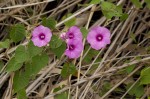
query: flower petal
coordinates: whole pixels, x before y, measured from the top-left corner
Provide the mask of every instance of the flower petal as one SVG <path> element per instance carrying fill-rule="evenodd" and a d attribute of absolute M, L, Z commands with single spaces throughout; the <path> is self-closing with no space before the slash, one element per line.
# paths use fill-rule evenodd
<path fill-rule="evenodd" d="M 108 38 L 104 38 L 103 41 L 104 42 L 107 44 L 110 44 L 111 40 Z"/>
<path fill-rule="evenodd" d="M 73 26 L 71 27 L 70 27 L 68 31 L 71 32 L 75 32 L 75 33 L 80 31 L 80 30 L 77 26 Z"/>
<path fill-rule="evenodd" d="M 47 42 L 43 41 L 45 40 L 40 40 L 40 39 L 36 37 L 32 37 L 32 40 L 35 46 L 41 47 L 47 45 Z"/>
<path fill-rule="evenodd" d="M 48 42 L 51 40 L 52 34 L 49 28 L 45 27 L 45 29 L 43 33 L 45 34 L 45 41 Z"/>
<path fill-rule="evenodd" d="M 34 30 L 32 32 L 32 37 L 38 37 L 41 32 L 39 32 L 39 28 L 38 27 L 34 28 Z"/>
<path fill-rule="evenodd" d="M 98 42 L 94 44 L 91 44 L 91 47 L 96 50 L 99 50 L 106 47 L 106 43 L 102 42 Z"/>
<path fill-rule="evenodd" d="M 103 27 L 101 29 L 101 33 L 104 37 L 109 38 L 110 38 L 110 32 L 107 28 Z"/>
<path fill-rule="evenodd" d="M 96 42 L 96 37 L 97 33 L 92 30 L 92 31 L 89 32 L 87 36 L 87 39 L 88 43 L 92 44 Z"/>
<path fill-rule="evenodd" d="M 89 44 L 90 44 L 92 48 L 98 50 L 105 47 L 107 44 L 110 44 L 110 32 L 107 28 L 98 26 L 94 27 L 90 30 L 90 31 L 87 36 L 87 40 Z M 97 35 L 101 35 L 102 36 L 102 40 L 100 41 L 97 40 Z"/>
<path fill-rule="evenodd" d="M 78 53 L 67 50 L 65 51 L 65 55 L 69 57 L 71 59 L 80 57 L 80 54 Z"/>

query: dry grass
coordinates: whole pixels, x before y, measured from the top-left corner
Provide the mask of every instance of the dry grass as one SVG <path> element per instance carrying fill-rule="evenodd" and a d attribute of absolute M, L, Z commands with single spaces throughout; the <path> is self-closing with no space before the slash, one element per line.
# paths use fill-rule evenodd
<path fill-rule="evenodd" d="M 68 79 L 62 79 L 60 75 L 61 71 L 61 65 L 67 60 L 63 56 L 59 61 L 55 56 L 51 55 L 50 56 L 49 64 L 37 75 L 35 79 L 31 80 L 29 84 L 26 88 L 26 92 L 29 99 L 53 99 L 55 95 L 67 90 L 73 99 L 119 99 L 125 97 L 128 99 L 132 99 L 136 96 L 132 96 L 127 93 L 139 80 L 139 72 L 146 66 L 150 66 L 150 54 L 147 49 L 150 45 L 150 39 L 149 35 L 150 27 L 150 23 L 148 19 L 150 16 L 150 10 L 144 6 L 142 9 L 135 8 L 131 3 L 130 0 L 114 0 L 114 3 L 118 5 L 121 4 L 123 5 L 123 11 L 129 14 L 129 17 L 125 21 L 121 22 L 118 18 L 114 18 L 110 20 L 108 20 L 101 14 L 101 10 L 99 10 L 99 5 L 78 6 L 79 3 L 86 3 L 90 0 L 44 0 L 46 1 L 39 0 L 1 0 L 0 3 L 0 38 L 1 40 L 5 39 L 8 35 L 8 27 L 16 23 L 23 23 L 26 27 L 27 31 L 31 32 L 32 29 L 41 22 L 41 18 L 44 16 L 50 17 L 53 16 L 58 22 L 56 26 L 61 32 L 66 29 L 63 24 L 74 17 L 77 19 L 76 24 L 80 27 L 84 26 L 88 29 L 96 25 L 100 25 L 108 27 L 111 31 L 111 44 L 104 49 L 100 50 L 96 56 L 94 56 L 90 63 L 84 63 L 83 60 L 86 56 L 91 50 L 90 46 L 87 51 L 84 51 L 79 59 L 74 61 L 74 65 L 75 64 L 78 71 L 77 77 L 70 76 Z M 0 72 L 0 99 L 9 99 L 16 98 L 15 95 L 13 97 L 12 83 L 13 73 L 7 73 L 4 71 L 5 65 Z M 26 39 L 16 46 L 12 44 L 10 48 L 6 49 L 0 49 L 0 60 L 7 62 L 12 56 L 17 46 L 21 44 L 25 45 L 28 43 Z M 135 68 L 130 74 L 124 73 L 119 73 L 129 66 L 134 65 L 135 63 Z M 145 94 L 141 98 L 143 99 L 150 95 L 149 93 L 150 87 L 148 84 L 145 89 Z M 103 94 L 101 94 L 106 83 L 107 81 L 112 86 Z M 55 88 L 63 85 L 66 85 L 61 90 L 57 92 L 53 92 Z M 68 13 L 73 13 L 73 15 L 64 20 L 61 18 Z M 124 86 L 130 83 L 130 82 L 134 84 L 127 90 L 122 86 Z M 136 42 L 131 37 L 132 32 L 135 36 Z M 117 93 L 116 89 L 120 89 L 121 91 Z M 85 47 L 87 45 L 84 39 Z M 68 99 L 71 97 L 68 94 Z M 142 59 L 136 59 L 140 57 Z M 144 0 L 141 1 L 142 4 Z M 128 63 L 125 62 L 128 60 Z"/>

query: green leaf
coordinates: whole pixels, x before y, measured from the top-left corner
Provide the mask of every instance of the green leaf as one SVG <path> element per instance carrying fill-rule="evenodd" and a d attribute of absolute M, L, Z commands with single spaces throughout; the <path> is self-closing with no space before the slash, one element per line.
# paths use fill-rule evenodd
<path fill-rule="evenodd" d="M 135 95 L 137 97 L 141 97 L 144 93 L 144 87 L 143 86 L 138 83 L 140 82 L 136 83 L 128 93 L 131 95 Z M 127 89 L 131 87 L 130 86 L 133 84 L 128 84 L 127 87 Z"/>
<path fill-rule="evenodd" d="M 54 96 L 55 99 L 68 99 L 68 95 L 68 91 L 64 91 L 66 92 L 63 92 Z M 63 86 L 55 88 L 54 91 L 54 92 L 58 92 L 60 90 L 65 86 L 63 84 Z M 70 98 L 69 99 L 71 99 L 71 97 L 69 95 Z"/>
<path fill-rule="evenodd" d="M 16 73 L 15 71 L 15 75 L 13 80 L 13 84 L 14 92 L 16 93 L 17 91 L 17 93 L 24 89 L 29 83 L 29 81 L 30 77 L 27 75 L 25 75 L 27 74 L 21 71 L 17 71 Z"/>
<path fill-rule="evenodd" d="M 54 99 L 68 99 L 68 95 L 68 91 L 64 91 L 66 92 L 63 92 L 54 96 Z M 56 92 L 62 89 L 63 87 L 62 85 L 62 88 L 60 87 L 54 89 L 54 92 Z M 71 99 L 71 97 L 69 95 L 70 98 L 69 99 Z"/>
<path fill-rule="evenodd" d="M 32 41 L 30 41 L 28 45 L 28 51 L 29 55 L 31 58 L 41 53 L 42 52 L 42 48 L 35 46 L 34 45 Z"/>
<path fill-rule="evenodd" d="M 63 92 L 54 96 L 54 99 L 68 99 L 68 92 Z M 70 97 L 70 99 L 71 99 L 71 98 Z"/>
<path fill-rule="evenodd" d="M 134 33 L 131 33 L 130 35 L 131 39 L 135 41 L 136 43 L 136 38 L 135 40 L 136 36 Z"/>
<path fill-rule="evenodd" d="M 44 54 L 40 55 L 38 55 L 32 58 L 32 65 L 34 69 L 33 72 L 33 74 L 37 74 L 40 70 L 48 64 L 49 59 L 48 55 Z"/>
<path fill-rule="evenodd" d="M 101 4 L 102 11 L 105 17 L 109 19 L 110 19 L 114 16 L 118 17 L 122 16 L 122 7 L 121 6 L 117 6 L 112 3 L 103 1 Z"/>
<path fill-rule="evenodd" d="M 44 54 L 40 55 L 38 55 L 33 57 L 32 60 L 32 62 L 27 64 L 26 63 L 26 68 L 25 73 L 28 75 L 34 76 L 36 74 L 44 67 L 46 66 L 49 60 L 49 59 L 48 55 Z"/>
<path fill-rule="evenodd" d="M 75 25 L 76 23 L 76 18 L 73 18 L 64 23 L 67 27 L 70 27 Z M 71 16 L 73 14 L 70 13 L 68 14 L 62 18 L 63 20 Z"/>
<path fill-rule="evenodd" d="M 58 36 L 54 35 L 53 35 L 51 39 L 50 46 L 50 48 L 54 49 L 60 47 L 62 43 L 62 41 Z"/>
<path fill-rule="evenodd" d="M 64 52 L 66 48 L 66 43 L 64 42 L 62 42 L 62 45 L 57 48 L 53 49 L 51 49 L 54 54 L 59 58 L 61 58 L 61 57 Z"/>
<path fill-rule="evenodd" d="M 136 65 L 134 64 L 135 65 L 131 65 L 125 68 L 126 72 L 129 74 L 132 72 Z"/>
<path fill-rule="evenodd" d="M 141 76 L 140 74 L 141 79 L 140 80 L 140 84 L 150 84 L 150 67 L 146 68 L 141 71 Z"/>
<path fill-rule="evenodd" d="M 52 18 L 43 18 L 42 21 L 42 25 L 43 25 L 52 29 L 55 29 L 56 28 L 56 24 L 57 22 Z"/>
<path fill-rule="evenodd" d="M 0 72 L 3 67 L 4 65 L 4 63 L 1 59 L 0 62 Z"/>
<path fill-rule="evenodd" d="M 20 24 L 18 24 L 14 25 L 11 29 L 10 34 L 10 38 L 16 43 L 22 40 L 23 40 L 23 39 L 25 36 L 25 29 L 24 25 Z"/>
<path fill-rule="evenodd" d="M 24 63 L 17 63 L 15 59 L 15 57 L 14 57 L 10 60 L 9 61 L 6 67 L 6 71 L 8 72 L 15 71 L 21 68 L 23 64 Z"/>
<path fill-rule="evenodd" d="M 25 89 L 21 89 L 18 93 L 17 91 L 17 99 L 27 99 L 26 93 Z"/>
<path fill-rule="evenodd" d="M 136 56 L 135 59 L 139 61 L 143 60 L 142 59 L 142 57 L 140 56 Z"/>
<path fill-rule="evenodd" d="M 0 42 L 0 48 L 8 48 L 10 45 L 10 41 L 11 40 L 7 39 L 3 42 Z"/>
<path fill-rule="evenodd" d="M 104 83 L 102 87 L 101 92 L 100 91 L 99 95 L 102 96 L 113 87 L 111 85 L 109 82 L 104 82 Z M 96 87 L 96 89 L 97 89 L 97 88 Z"/>
<path fill-rule="evenodd" d="M 35 67 L 32 65 L 32 62 L 29 62 L 25 64 L 25 74 L 29 76 L 29 77 L 33 77 L 35 74 L 33 71 Z"/>
<path fill-rule="evenodd" d="M 90 49 L 90 50 L 83 60 L 83 63 L 89 64 L 92 60 L 92 58 L 94 58 L 99 52 L 99 51 L 92 49 Z M 85 53 L 89 48 L 89 46 L 85 46 L 84 55 Z M 99 62 L 99 59 L 98 60 Z"/>
<path fill-rule="evenodd" d="M 84 38 L 86 38 L 88 33 L 88 30 L 84 27 L 83 26 L 80 30 L 82 33 Z"/>
<path fill-rule="evenodd" d="M 145 0 L 146 3 L 148 8 L 150 9 L 150 0 Z"/>
<path fill-rule="evenodd" d="M 26 51 L 25 46 L 21 45 L 18 47 L 17 48 L 15 52 L 15 59 L 17 63 L 21 63 L 25 62 L 28 58 L 29 56 L 28 57 L 28 52 Z"/>
<path fill-rule="evenodd" d="M 64 78 L 67 78 L 70 74 L 74 75 L 77 71 L 75 65 L 71 63 L 65 63 L 63 66 L 63 68 L 61 72 L 61 76 Z"/>
<path fill-rule="evenodd" d="M 121 21 L 125 21 L 128 17 L 128 14 L 125 13 L 123 14 L 122 15 L 120 18 Z"/>
<path fill-rule="evenodd" d="M 90 4 L 99 4 L 101 0 L 91 0 Z"/>
<path fill-rule="evenodd" d="M 142 8 L 142 6 L 140 2 L 138 1 L 140 0 L 131 0 L 132 3 L 138 8 Z"/>

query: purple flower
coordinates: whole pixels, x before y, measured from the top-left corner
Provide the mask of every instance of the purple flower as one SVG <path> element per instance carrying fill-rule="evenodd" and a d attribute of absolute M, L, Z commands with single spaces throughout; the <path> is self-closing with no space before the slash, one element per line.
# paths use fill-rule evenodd
<path fill-rule="evenodd" d="M 45 27 L 41 25 L 35 28 L 34 29 L 32 32 L 32 40 L 35 46 L 42 47 L 42 46 L 46 46 L 49 42 L 51 39 L 52 35 L 51 30 L 47 27 Z"/>
<path fill-rule="evenodd" d="M 66 34 L 67 33 L 61 33 L 60 36 L 60 38 L 64 41 L 67 39 Z"/>
<path fill-rule="evenodd" d="M 79 28 L 77 26 L 73 26 L 71 27 L 70 27 L 66 34 L 62 33 L 60 36 L 61 39 L 62 37 L 62 40 L 67 40 L 65 41 L 72 40 L 78 40 L 82 41 L 82 33 L 81 33 Z"/>
<path fill-rule="evenodd" d="M 82 42 L 77 40 L 68 40 L 67 45 L 67 49 L 65 51 L 65 55 L 69 57 L 70 59 L 75 58 L 81 57 L 80 56 L 82 51 L 84 47 L 83 46 Z"/>
<path fill-rule="evenodd" d="M 62 33 L 60 36 L 61 39 L 66 41 L 67 45 L 67 49 L 65 51 L 65 55 L 69 57 L 71 59 L 80 57 L 80 55 L 84 47 L 83 48 L 82 39 L 82 33 L 81 33 L 79 28 L 75 26 L 71 26 L 73 27 L 70 27 L 68 31 L 66 33 Z"/>
<path fill-rule="evenodd" d="M 98 50 L 102 48 L 105 48 L 107 44 L 110 44 L 110 32 L 107 28 L 98 26 L 97 26 L 93 28 L 92 28 L 89 33 L 88 32 L 87 39 L 88 43 L 90 43 L 91 47 L 96 50 Z"/>

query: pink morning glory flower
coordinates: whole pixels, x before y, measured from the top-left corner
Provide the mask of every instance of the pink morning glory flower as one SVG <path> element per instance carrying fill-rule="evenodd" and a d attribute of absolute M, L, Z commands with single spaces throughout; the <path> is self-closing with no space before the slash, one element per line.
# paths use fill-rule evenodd
<path fill-rule="evenodd" d="M 67 38 L 66 33 L 61 33 L 60 36 L 60 37 L 64 42 Z"/>
<path fill-rule="evenodd" d="M 71 59 L 80 57 L 82 51 L 84 47 L 83 46 L 82 42 L 77 40 L 68 40 L 67 45 L 67 49 L 65 51 L 65 55 L 69 57 Z"/>
<path fill-rule="evenodd" d="M 98 26 L 97 26 L 93 28 L 92 28 L 89 32 L 87 36 L 87 40 L 89 44 L 90 42 L 91 47 L 96 50 L 98 50 L 102 48 L 105 48 L 107 44 L 110 44 L 110 32 L 107 28 Z"/>
<path fill-rule="evenodd" d="M 51 30 L 47 27 L 45 27 L 41 25 L 35 28 L 34 29 L 32 32 L 32 39 L 31 40 L 33 41 L 34 45 L 40 47 L 45 46 L 50 42 L 52 35 Z"/>
<path fill-rule="evenodd" d="M 60 36 L 61 39 L 64 40 L 68 41 L 69 40 L 78 40 L 82 41 L 82 34 L 80 30 L 77 26 L 73 26 L 71 27 L 70 27 L 68 31 L 66 33 L 62 33 Z"/>

